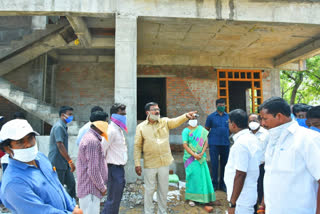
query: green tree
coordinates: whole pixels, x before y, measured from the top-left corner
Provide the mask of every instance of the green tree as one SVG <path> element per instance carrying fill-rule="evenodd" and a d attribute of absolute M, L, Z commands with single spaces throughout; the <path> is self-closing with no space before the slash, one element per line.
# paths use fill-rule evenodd
<path fill-rule="evenodd" d="M 320 104 L 320 55 L 306 60 L 306 64 L 307 70 L 303 71 L 281 71 L 280 74 L 281 91 L 282 97 L 286 100 L 292 105 L 296 103 Z"/>

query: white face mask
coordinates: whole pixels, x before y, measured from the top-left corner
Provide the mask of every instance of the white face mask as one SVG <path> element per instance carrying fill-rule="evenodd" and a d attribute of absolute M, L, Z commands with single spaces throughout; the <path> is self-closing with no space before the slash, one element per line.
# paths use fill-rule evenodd
<path fill-rule="evenodd" d="M 150 114 L 149 112 L 149 118 L 154 121 L 156 121 L 160 119 L 160 114 L 158 115 Z"/>
<path fill-rule="evenodd" d="M 196 127 L 198 122 L 197 120 L 189 120 L 188 124 L 193 127 Z"/>
<path fill-rule="evenodd" d="M 257 130 L 260 126 L 261 125 L 257 122 L 253 121 L 254 122 L 250 122 L 249 125 L 248 125 L 251 130 Z"/>
<path fill-rule="evenodd" d="M 19 161 L 24 162 L 29 162 L 35 160 L 36 157 L 38 153 L 38 148 L 36 144 L 34 146 L 29 148 L 23 149 L 12 149 L 13 153 L 13 158 Z"/>

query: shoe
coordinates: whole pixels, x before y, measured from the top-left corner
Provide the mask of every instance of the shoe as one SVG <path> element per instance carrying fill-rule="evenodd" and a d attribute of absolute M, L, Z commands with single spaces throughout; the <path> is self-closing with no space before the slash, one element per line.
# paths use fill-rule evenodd
<path fill-rule="evenodd" d="M 195 202 L 191 201 L 189 201 L 189 206 L 194 207 L 195 206 Z"/>

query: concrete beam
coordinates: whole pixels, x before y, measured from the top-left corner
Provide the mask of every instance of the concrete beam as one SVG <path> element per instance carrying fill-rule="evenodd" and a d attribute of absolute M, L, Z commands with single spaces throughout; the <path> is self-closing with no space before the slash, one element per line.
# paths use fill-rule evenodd
<path fill-rule="evenodd" d="M 229 57 L 205 55 L 196 55 L 198 56 L 192 55 L 138 55 L 138 65 L 172 65 L 195 66 L 211 66 L 215 68 L 228 69 L 226 68 L 239 69 L 259 69 L 264 70 L 275 69 L 273 65 L 272 59 L 265 59 L 249 58 L 244 56 L 234 57 Z M 290 63 L 277 68 L 278 69 L 299 70 L 299 65 L 295 63 Z"/>
<path fill-rule="evenodd" d="M 43 41 L 40 41 L 34 44 L 30 47 L 23 51 L 19 53 L 0 63 L 0 76 L 1 76 L 15 69 L 28 62 L 49 51 L 55 48 L 62 47 L 60 46 L 64 46 L 67 44 L 66 42 L 60 34 L 55 34 L 57 35 L 52 35 L 48 37 Z"/>
<path fill-rule="evenodd" d="M 113 37 L 102 38 L 92 37 L 91 46 L 90 48 L 115 48 L 115 38 Z M 83 48 L 82 46 L 76 45 L 75 45 L 74 42 L 70 43 L 64 48 L 71 48 L 69 47 L 76 48 Z"/>
<path fill-rule="evenodd" d="M 67 17 L 68 20 L 79 40 L 81 45 L 88 48 L 89 47 L 91 46 L 91 39 L 92 41 L 91 35 L 85 22 L 82 17 L 68 16 Z"/>
<path fill-rule="evenodd" d="M 188 0 L 172 0 L 168 1 L 150 0 L 77 0 L 79 1 L 69 0 L 60 1 L 52 0 L 36 0 L 32 1 L 22 0 L 14 0 L 6 1 L 2 0 L 0 3 L 1 16 L 16 15 L 61 15 L 105 17 L 112 13 L 130 16 L 172 17 L 189 18 L 200 18 L 225 20 L 246 21 L 271 22 L 292 23 L 320 24 L 320 2 L 299 0 L 291 1 L 257 0 Z"/>
<path fill-rule="evenodd" d="M 89 62 L 94 63 L 114 63 L 114 56 L 102 56 L 84 55 L 59 55 L 58 57 L 58 61 L 61 62 L 70 62 L 87 63 Z"/>
<path fill-rule="evenodd" d="M 303 60 L 318 54 L 320 53 L 320 39 L 311 42 L 305 45 L 299 47 L 294 50 L 285 54 L 275 58 L 274 61 L 274 65 L 275 67 L 279 67 L 286 64 L 293 62 L 300 61 L 298 60 Z"/>

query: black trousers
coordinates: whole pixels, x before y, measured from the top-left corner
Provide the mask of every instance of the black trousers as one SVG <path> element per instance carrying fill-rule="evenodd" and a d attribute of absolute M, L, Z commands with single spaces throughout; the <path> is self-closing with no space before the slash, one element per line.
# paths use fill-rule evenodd
<path fill-rule="evenodd" d="M 63 170 L 57 169 L 57 171 L 58 177 L 62 185 L 66 185 L 67 187 L 67 191 L 72 198 L 75 198 L 76 196 L 75 185 L 75 181 L 73 173 L 72 174 L 69 167 L 67 170 Z"/>
<path fill-rule="evenodd" d="M 210 156 L 212 169 L 212 182 L 215 189 L 220 188 L 218 189 L 222 189 L 225 188 L 224 175 L 225 167 L 227 163 L 229 154 L 230 146 L 214 145 L 209 145 Z M 218 185 L 218 177 L 220 177 L 219 179 L 220 183 L 220 185 Z M 220 176 L 219 176 L 218 171 L 219 167 L 220 169 Z M 219 163 L 219 155 L 220 156 L 220 165 Z"/>
<path fill-rule="evenodd" d="M 108 164 L 108 173 L 107 194 L 107 199 L 104 204 L 104 208 L 103 209 L 102 214 L 118 214 L 119 212 L 120 203 L 122 198 L 123 192 L 125 185 L 125 175 L 124 166 L 120 165 L 118 165 Z"/>

